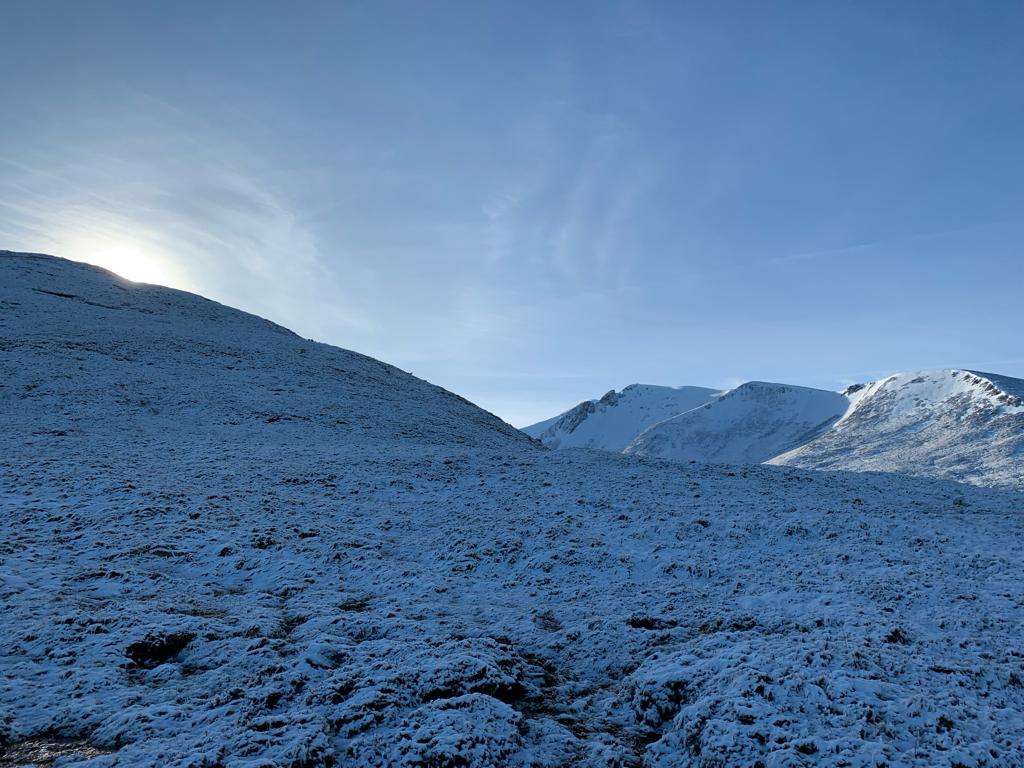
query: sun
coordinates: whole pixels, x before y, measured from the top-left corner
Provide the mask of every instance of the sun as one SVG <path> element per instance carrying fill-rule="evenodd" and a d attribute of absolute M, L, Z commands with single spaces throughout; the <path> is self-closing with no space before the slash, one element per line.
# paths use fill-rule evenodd
<path fill-rule="evenodd" d="M 76 261 L 88 263 L 108 270 L 129 281 L 179 287 L 180 273 L 176 262 L 159 243 L 145 233 L 127 225 L 107 226 L 90 226 L 87 220 L 79 227 L 74 221 L 63 227 L 56 228 L 58 233 L 53 239 L 54 252 Z"/>
<path fill-rule="evenodd" d="M 101 243 L 82 250 L 81 256 L 82 260 L 107 269 L 133 282 L 167 284 L 167 274 L 160 260 L 142 249 L 126 243 Z"/>

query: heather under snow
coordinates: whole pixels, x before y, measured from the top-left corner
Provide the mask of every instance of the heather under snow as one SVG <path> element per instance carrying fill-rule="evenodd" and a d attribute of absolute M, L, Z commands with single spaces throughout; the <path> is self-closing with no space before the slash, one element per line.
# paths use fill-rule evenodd
<path fill-rule="evenodd" d="M 1014 491 L 893 475 L 666 461 L 602 451 L 548 449 L 460 398 L 373 359 L 299 338 L 276 325 L 189 294 L 127 283 L 97 269 L 52 258 L 4 253 L 0 255 L 0 638 L 0 765 L 247 768 L 335 766 L 1018 766 L 1024 763 L 1024 544 L 1024 498 Z"/>

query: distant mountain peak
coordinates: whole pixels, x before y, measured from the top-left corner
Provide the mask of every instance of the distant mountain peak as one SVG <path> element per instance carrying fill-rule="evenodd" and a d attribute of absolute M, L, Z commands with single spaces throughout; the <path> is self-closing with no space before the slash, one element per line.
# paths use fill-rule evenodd
<path fill-rule="evenodd" d="M 1008 377 L 962 369 L 942 369 L 899 373 L 862 386 L 851 397 L 851 408 L 831 430 L 785 454 L 776 457 L 770 462 L 811 468 L 893 472 L 961 480 L 982 485 L 1024 486 L 1024 381 Z"/>
<path fill-rule="evenodd" d="M 657 422 L 704 404 L 722 392 L 709 388 L 686 386 L 676 387 L 638 384 L 634 383 L 625 387 L 621 391 L 611 390 L 598 399 L 583 401 L 557 417 L 526 427 L 523 431 L 552 448 L 579 447 L 621 451 L 634 439 L 639 431 Z"/>
<path fill-rule="evenodd" d="M 634 385 L 581 404 L 557 418 L 537 425 L 532 434 L 550 447 L 589 447 L 685 461 L 790 464 L 806 468 L 895 472 L 960 480 L 983 485 L 1024 486 L 1024 381 L 992 373 L 952 368 L 901 372 L 870 382 L 849 385 L 839 393 L 777 382 L 749 381 L 722 393 L 700 388 L 680 388 Z M 691 391 L 694 396 L 682 402 L 665 397 L 665 393 Z M 660 410 L 641 407 L 654 396 L 662 397 Z"/>
<path fill-rule="evenodd" d="M 827 429 L 845 413 L 849 404 L 844 396 L 835 392 L 772 382 L 752 381 L 740 385 L 700 407 L 654 425 L 641 432 L 626 450 L 630 453 L 686 461 L 691 460 L 730 463 L 760 463 L 806 442 Z"/>

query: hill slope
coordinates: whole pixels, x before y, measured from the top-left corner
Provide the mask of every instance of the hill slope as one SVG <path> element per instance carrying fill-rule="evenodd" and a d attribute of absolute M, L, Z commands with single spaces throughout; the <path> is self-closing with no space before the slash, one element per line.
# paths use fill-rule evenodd
<path fill-rule="evenodd" d="M 1024 618 L 1024 499 L 1009 492 L 886 476 L 818 473 L 787 467 L 682 465 L 599 451 L 547 451 L 461 399 L 366 357 L 304 341 L 272 324 L 182 293 L 124 283 L 98 270 L 50 258 L 0 257 L 0 766 L 61 758 L 63 768 L 317 768 L 329 766 L 523 768 L 715 765 L 1024 765 L 1024 646 L 1019 629 Z"/>
<path fill-rule="evenodd" d="M 366 356 L 303 339 L 275 324 L 183 291 L 132 283 L 96 267 L 46 256 L 0 252 L 0 339 L 0 412 L 8 428 L 23 428 L 26 435 L 61 433 L 61 439 L 120 440 L 146 435 L 205 434 L 219 440 L 292 440 L 299 429 L 304 440 L 315 430 L 319 439 L 356 447 L 375 441 L 443 442 L 483 448 L 529 443 L 520 432 L 454 394 Z"/>
<path fill-rule="evenodd" d="M 794 386 L 749 381 L 700 407 L 659 423 L 642 432 L 625 450 L 630 453 L 682 461 L 689 460 L 726 463 L 760 463 L 806 442 L 829 428 L 848 408 L 848 400 L 839 393 Z"/>
<path fill-rule="evenodd" d="M 819 469 L 893 472 L 955 479 L 977 484 L 1024 487 L 1024 381 L 991 374 L 960 370 L 943 370 L 898 374 L 848 392 L 853 403 L 848 413 L 826 433 L 772 460 L 776 463 Z"/>
<path fill-rule="evenodd" d="M 655 423 L 700 406 L 720 394 L 717 390 L 694 386 L 672 387 L 633 384 L 618 392 L 612 390 L 598 400 L 585 401 L 557 417 L 527 427 L 522 430 L 551 448 L 564 448 L 577 447 L 621 451 L 642 431 Z"/>

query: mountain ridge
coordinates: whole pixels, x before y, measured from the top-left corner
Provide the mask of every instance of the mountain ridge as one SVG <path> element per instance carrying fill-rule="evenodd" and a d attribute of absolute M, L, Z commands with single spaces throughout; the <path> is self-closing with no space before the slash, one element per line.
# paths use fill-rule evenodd
<path fill-rule="evenodd" d="M 1024 393 L 1024 381 L 1000 375 L 956 368 L 900 373 L 870 383 L 850 393 L 850 408 L 831 430 L 769 461 L 812 469 L 840 469 L 858 471 L 900 471 L 910 474 L 959 480 L 981 485 L 1024 487 L 1024 399 L 1015 392 Z"/>
<path fill-rule="evenodd" d="M 699 407 L 660 422 L 642 431 L 625 449 L 627 453 L 686 461 L 691 460 L 727 463 L 760 463 L 806 442 L 834 424 L 847 410 L 848 400 L 840 394 L 806 387 L 754 381 L 745 383 Z"/>
<path fill-rule="evenodd" d="M 835 392 L 787 384 L 748 382 L 709 397 L 706 402 L 654 422 L 633 424 L 634 435 L 621 450 L 640 455 L 686 461 L 787 464 L 812 469 L 898 472 L 927 477 L 939 477 L 984 485 L 1024 487 L 1024 422 L 1024 381 L 999 374 L 952 368 L 900 373 Z M 606 402 L 603 410 L 587 400 L 577 408 L 543 424 L 553 425 L 532 434 L 550 447 L 561 448 L 556 429 L 570 415 L 590 429 L 589 444 L 581 447 L 602 447 L 602 422 L 616 403 Z M 615 428 L 617 436 L 629 430 L 621 418 Z"/>
<path fill-rule="evenodd" d="M 631 384 L 619 391 L 611 390 L 598 399 L 584 401 L 558 416 L 523 428 L 524 432 L 552 448 L 582 447 L 621 451 L 633 440 L 637 428 L 643 429 L 687 410 L 701 406 L 723 392 L 711 388 L 691 386 L 670 386 Z"/>

